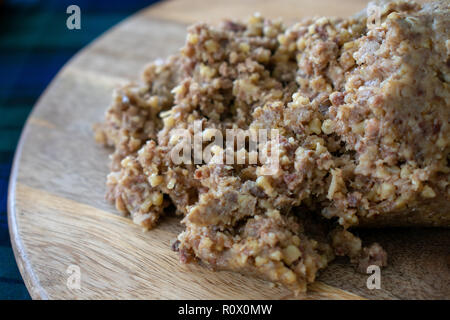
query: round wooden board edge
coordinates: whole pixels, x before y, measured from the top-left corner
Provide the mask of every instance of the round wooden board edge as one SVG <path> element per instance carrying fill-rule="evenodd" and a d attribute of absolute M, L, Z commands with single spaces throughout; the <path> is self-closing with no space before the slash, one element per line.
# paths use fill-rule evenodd
<path fill-rule="evenodd" d="M 19 166 L 19 162 L 21 157 L 23 145 L 26 138 L 26 134 L 29 129 L 28 125 L 29 119 L 34 109 L 41 99 L 40 97 L 37 102 L 33 107 L 21 133 L 19 141 L 14 156 L 9 180 L 7 206 L 8 222 L 8 226 L 11 245 L 18 268 L 27 289 L 32 299 L 48 299 L 46 292 L 40 285 L 38 280 L 28 259 L 19 234 L 16 217 L 16 205 L 15 207 L 17 174 Z M 42 97 L 51 85 L 51 83 L 41 96 Z M 57 76 L 50 82 L 52 83 Z"/>

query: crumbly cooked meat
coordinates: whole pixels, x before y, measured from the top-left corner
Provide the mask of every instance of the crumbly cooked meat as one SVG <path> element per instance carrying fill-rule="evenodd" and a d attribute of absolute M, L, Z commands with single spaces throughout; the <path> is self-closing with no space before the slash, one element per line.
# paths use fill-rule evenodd
<path fill-rule="evenodd" d="M 171 108 L 173 104 L 173 96 L 171 91 L 176 84 L 185 77 L 184 67 L 181 62 L 182 57 L 178 56 L 174 56 L 164 61 L 158 60 L 150 64 L 143 73 L 141 83 L 130 83 L 114 91 L 112 106 L 107 110 L 104 123 L 95 125 L 96 138 L 97 142 L 113 147 L 115 151 L 112 155 L 111 167 L 112 171 L 119 171 L 121 168 L 120 162 L 127 156 L 136 153 L 148 139 L 155 139 L 157 134 L 162 127 L 162 123 L 159 114 L 162 111 Z"/>
<path fill-rule="evenodd" d="M 338 227 L 330 233 L 331 245 L 334 250 L 334 253 L 338 256 L 345 256 L 349 257 L 351 262 L 355 265 L 358 272 L 366 274 L 367 272 L 367 268 L 372 265 L 383 267 L 387 265 L 387 253 L 378 243 L 374 243 L 367 247 L 363 247 L 361 239 L 356 236 L 347 230 L 346 230 L 341 227 Z"/>
<path fill-rule="evenodd" d="M 443 75 L 449 75 L 449 53 L 445 45 L 448 41 L 450 23 L 449 16 L 449 1 L 420 6 L 413 3 L 402 4 L 390 3 L 383 8 L 381 26 L 371 30 L 356 40 L 345 44 L 353 56 L 355 67 L 347 72 L 339 92 L 332 95 L 344 95 L 338 100 L 333 102 L 328 111 L 330 126 L 344 144 L 346 151 L 356 154 L 350 170 L 343 170 L 342 182 L 348 192 L 332 192 L 330 204 L 323 209 L 324 215 L 340 217 L 343 225 L 356 225 L 360 220 L 377 222 L 379 216 L 386 219 L 390 216 L 395 217 L 398 213 L 415 211 L 414 219 L 420 224 L 450 225 L 450 216 L 448 212 L 449 188 L 449 168 L 448 164 L 449 146 L 450 93 L 447 81 Z M 429 205 L 428 199 L 440 202 L 447 212 L 430 213 L 427 209 Z M 404 216 L 395 224 L 412 223 L 412 215 L 408 218 Z"/>
<path fill-rule="evenodd" d="M 255 15 L 246 23 L 226 21 L 219 28 L 200 23 L 189 28 L 186 43 L 179 53 L 164 62 L 153 63 L 145 70 L 142 83 L 128 85 L 117 90 L 104 122 L 96 127 L 96 140 L 114 148 L 108 183 L 108 197 L 120 211 L 130 214 L 135 222 L 147 229 L 153 228 L 166 207 L 172 202 L 187 228 L 173 245 L 183 262 L 198 260 L 214 268 L 248 273 L 286 285 L 296 291 L 304 291 L 319 270 L 325 267 L 335 254 L 348 256 L 363 269 L 369 264 L 386 265 L 386 254 L 378 244 L 362 249 L 361 240 L 346 230 L 351 227 L 370 225 L 415 225 L 450 226 L 449 201 L 449 100 L 449 3 L 445 1 L 420 5 L 406 0 L 380 4 L 380 24 L 369 27 L 365 15 L 347 19 L 326 17 L 305 20 L 286 29 L 280 21 L 272 21 Z M 279 129 L 279 168 L 271 175 L 264 175 L 259 164 L 173 163 L 171 155 L 181 137 L 177 129 L 187 129 L 193 141 L 198 120 L 204 137 L 218 129 L 225 137 L 227 129 Z M 309 225 L 301 219 L 306 214 L 319 214 L 341 226 L 331 234 L 330 240 L 307 237 Z M 259 145 L 259 150 L 271 151 L 273 147 L 270 141 Z"/>
<path fill-rule="evenodd" d="M 369 266 L 377 266 L 382 267 L 387 266 L 387 255 L 384 249 L 377 243 L 374 243 L 368 247 L 363 248 L 361 254 L 358 258 L 357 263 L 357 270 L 361 273 L 366 274 Z"/>
<path fill-rule="evenodd" d="M 305 292 L 306 284 L 314 281 L 317 271 L 325 267 L 334 256 L 330 246 L 307 238 L 303 235 L 302 227 L 294 216 L 282 216 L 270 217 L 263 215 L 257 215 L 232 230 L 227 229 L 221 230 L 213 226 L 202 226 L 194 223 L 186 222 L 186 229 L 178 238 L 180 245 L 179 249 L 181 258 L 189 260 L 194 257 L 211 267 L 218 270 L 230 270 L 248 274 L 252 274 L 270 281 L 281 283 L 295 292 Z"/>

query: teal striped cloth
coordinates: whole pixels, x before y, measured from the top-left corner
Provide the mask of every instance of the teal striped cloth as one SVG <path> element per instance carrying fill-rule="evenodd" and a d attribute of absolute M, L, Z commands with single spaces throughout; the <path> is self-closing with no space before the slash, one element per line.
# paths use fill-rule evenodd
<path fill-rule="evenodd" d="M 0 0 L 0 299 L 26 299 L 30 298 L 17 267 L 10 243 L 7 222 L 7 189 L 13 155 L 24 123 L 33 105 L 60 68 L 79 50 L 109 28 L 138 10 L 156 2 L 145 0 L 98 0 L 94 1 L 60 0 L 14 0 L 4 1 Z M 78 5 L 81 12 L 81 30 L 69 30 L 66 25 L 67 16 L 66 10 L 69 5 Z"/>

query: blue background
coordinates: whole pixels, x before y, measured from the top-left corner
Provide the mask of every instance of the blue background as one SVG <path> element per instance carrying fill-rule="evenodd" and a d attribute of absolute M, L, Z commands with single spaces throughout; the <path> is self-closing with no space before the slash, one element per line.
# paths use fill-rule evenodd
<path fill-rule="evenodd" d="M 16 264 L 10 242 L 7 221 L 7 193 L 9 176 L 15 149 L 24 123 L 37 99 L 61 67 L 79 50 L 105 31 L 131 14 L 157 1 L 155 0 L 128 0 L 124 1 L 114 0 L 79 1 L 73 0 L 49 0 L 45 1 L 27 0 L 0 0 L 0 299 L 30 299 Z M 66 8 L 73 4 L 81 8 L 81 30 L 68 30 L 66 26 L 67 17 Z"/>

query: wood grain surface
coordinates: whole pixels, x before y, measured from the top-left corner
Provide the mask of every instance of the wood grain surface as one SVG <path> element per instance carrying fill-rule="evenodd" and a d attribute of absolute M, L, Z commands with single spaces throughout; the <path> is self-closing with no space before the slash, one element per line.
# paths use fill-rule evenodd
<path fill-rule="evenodd" d="M 8 203 L 10 234 L 19 268 L 32 297 L 38 299 L 285 299 L 295 298 L 286 288 L 272 287 L 267 282 L 228 272 L 214 272 L 197 265 L 180 265 L 176 253 L 171 251 L 169 243 L 182 228 L 177 217 L 164 217 L 159 227 L 149 232 L 144 232 L 129 220 L 118 215 L 115 209 L 104 200 L 108 155 L 109 151 L 95 144 L 93 139 L 92 124 L 101 120 L 110 101 L 113 88 L 130 79 L 137 79 L 144 65 L 153 59 L 174 53 L 184 42 L 186 24 L 198 21 L 218 22 L 223 17 L 244 18 L 256 11 L 273 18 L 280 17 L 290 21 L 309 15 L 350 15 L 364 8 L 367 1 L 359 0 L 289 0 L 275 1 L 237 0 L 217 1 L 205 0 L 183 1 L 163 2 L 140 12 L 108 32 L 78 54 L 63 68 L 39 100 L 26 124 L 15 159 L 11 178 Z M 390 266 L 382 271 L 381 290 L 369 290 L 366 286 L 367 275 L 357 274 L 345 259 L 338 260 L 320 275 L 319 279 L 301 299 L 430 299 L 450 297 L 450 239 L 449 230 L 437 229 L 393 229 L 389 230 L 361 230 L 360 235 L 368 241 L 379 241 L 388 250 Z M 68 275 L 67 270 L 70 265 L 79 266 L 81 274 L 81 285 L 79 289 L 70 289 L 67 285 Z"/>

